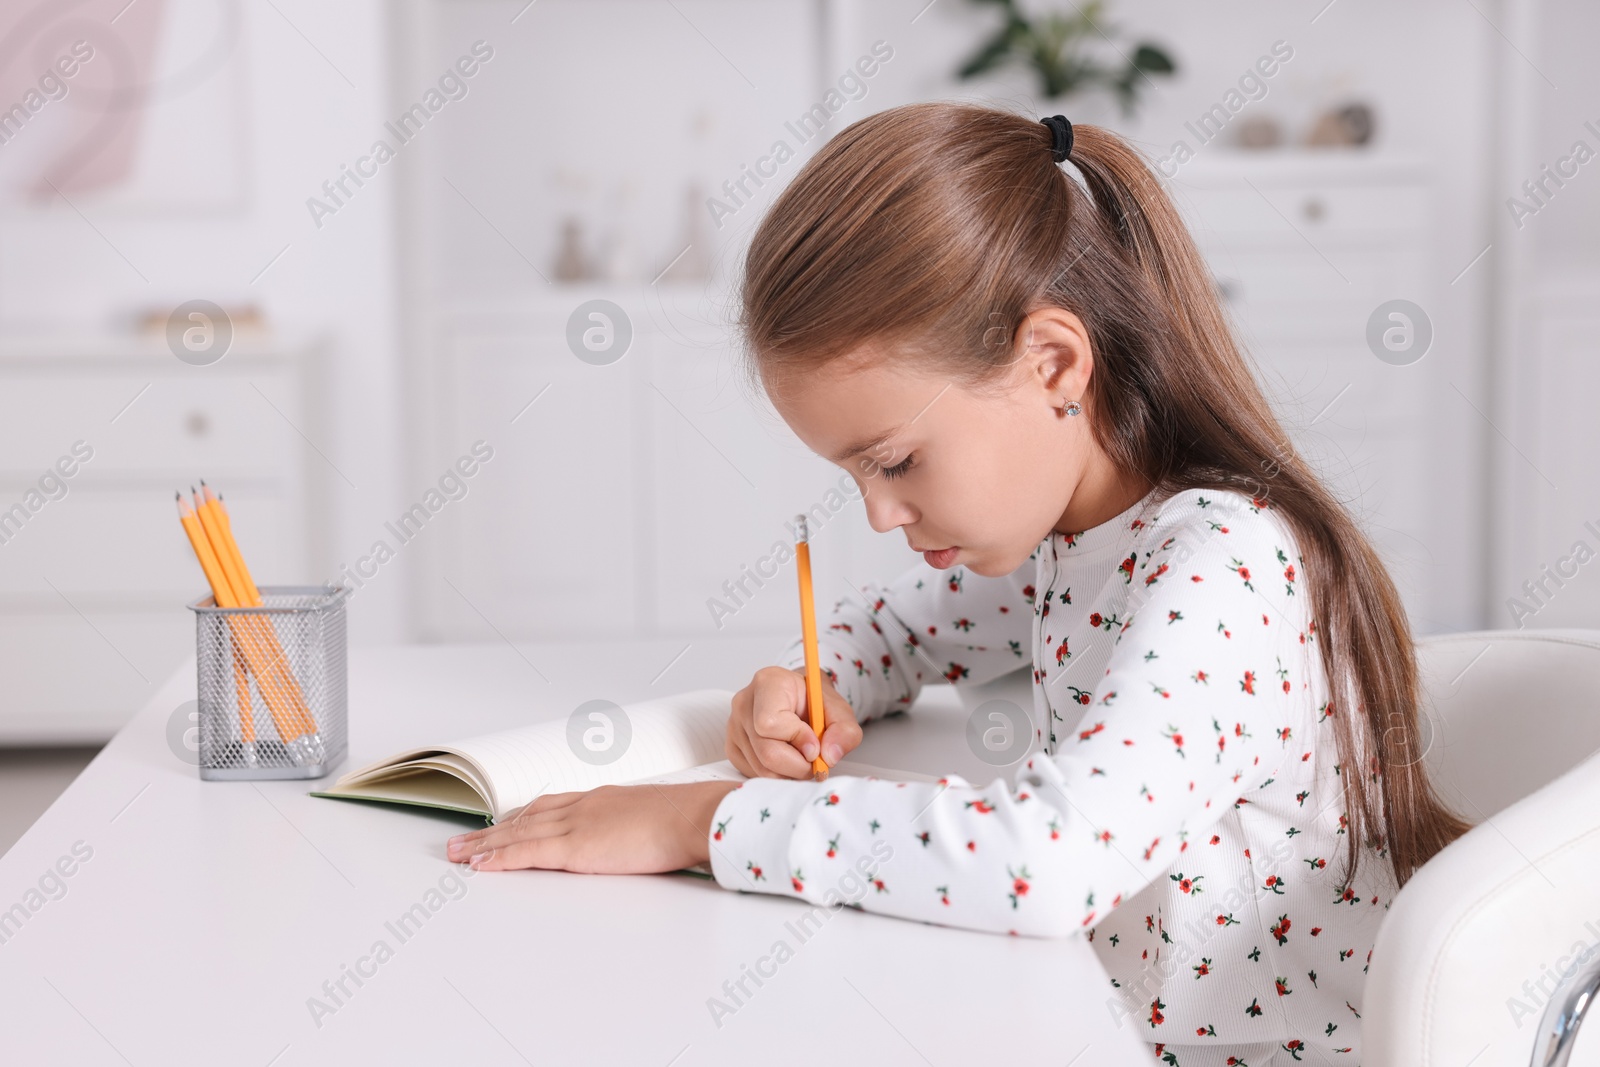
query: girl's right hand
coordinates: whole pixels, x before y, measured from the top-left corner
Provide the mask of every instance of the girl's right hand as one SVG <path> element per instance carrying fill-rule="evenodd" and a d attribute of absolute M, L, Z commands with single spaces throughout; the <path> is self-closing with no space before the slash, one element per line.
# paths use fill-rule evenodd
<path fill-rule="evenodd" d="M 810 723 L 806 705 L 806 687 L 803 672 L 772 665 L 758 670 L 749 685 L 734 694 L 728 725 L 726 757 L 746 777 L 781 777 L 805 779 L 812 778 L 812 761 L 818 753 L 818 738 Z M 824 730 L 821 739 L 821 755 L 830 768 L 862 741 L 862 730 L 849 703 L 837 692 L 827 674 L 823 675 Z"/>

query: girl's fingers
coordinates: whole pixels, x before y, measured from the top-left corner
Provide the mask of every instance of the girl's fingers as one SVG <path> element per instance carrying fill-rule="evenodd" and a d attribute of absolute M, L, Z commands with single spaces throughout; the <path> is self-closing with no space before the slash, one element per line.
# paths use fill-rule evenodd
<path fill-rule="evenodd" d="M 827 724 L 822 736 L 822 749 L 824 757 L 831 766 L 861 743 L 863 732 L 855 717 L 853 709 L 839 696 L 836 701 L 825 700 L 825 717 Z"/>
<path fill-rule="evenodd" d="M 562 868 L 564 863 L 566 830 L 558 828 L 551 824 L 541 824 L 550 830 L 536 837 L 520 839 L 497 847 L 482 850 L 471 857 L 470 864 L 473 870 L 510 870 L 528 868 Z"/>
<path fill-rule="evenodd" d="M 748 777 L 755 777 L 760 775 L 760 766 L 749 749 L 748 740 L 742 728 L 730 735 L 728 746 L 730 750 L 730 760 L 741 773 Z M 736 752 L 738 758 L 733 758 Z"/>
<path fill-rule="evenodd" d="M 758 737 L 753 740 L 753 746 L 762 766 L 773 775 L 794 778 L 808 778 L 811 774 L 811 763 L 792 742 Z M 808 747 L 814 752 L 817 746 L 816 736 L 808 726 L 801 725 L 809 741 Z"/>
<path fill-rule="evenodd" d="M 447 843 L 447 855 L 453 859 L 466 859 L 479 852 L 498 847 L 534 832 L 532 828 L 558 822 L 565 817 L 565 809 L 583 796 L 583 792 L 567 792 L 541 796 L 509 814 L 505 819 L 491 827 L 486 827 L 453 837 Z"/>
<path fill-rule="evenodd" d="M 815 756 L 816 734 L 811 730 L 807 716 L 804 680 L 792 672 L 774 673 L 775 684 L 761 686 L 754 695 L 752 718 L 754 732 L 757 737 L 787 743 L 807 761 Z M 763 755 L 762 746 L 756 744 L 757 755 Z"/>

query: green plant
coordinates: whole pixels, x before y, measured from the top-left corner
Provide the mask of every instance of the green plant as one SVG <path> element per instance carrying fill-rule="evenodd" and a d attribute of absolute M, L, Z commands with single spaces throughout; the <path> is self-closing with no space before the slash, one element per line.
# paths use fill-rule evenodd
<path fill-rule="evenodd" d="M 1101 20 L 1102 0 L 1087 0 L 1080 6 L 1075 4 L 1077 15 L 1047 14 L 1031 20 L 1018 9 L 1015 0 L 972 0 L 976 3 L 999 5 L 1007 19 L 1003 27 L 959 68 L 958 78 L 969 79 L 1012 62 L 1024 63 L 1036 70 L 1045 96 L 1053 98 L 1099 84 L 1115 94 L 1124 117 L 1131 115 L 1135 107 L 1139 83 L 1153 75 L 1170 75 L 1177 69 L 1174 60 L 1162 49 L 1151 42 L 1139 42 L 1130 55 L 1117 48 L 1122 64 L 1101 64 L 1084 45 L 1095 34 L 1110 42 L 1115 29 Z"/>

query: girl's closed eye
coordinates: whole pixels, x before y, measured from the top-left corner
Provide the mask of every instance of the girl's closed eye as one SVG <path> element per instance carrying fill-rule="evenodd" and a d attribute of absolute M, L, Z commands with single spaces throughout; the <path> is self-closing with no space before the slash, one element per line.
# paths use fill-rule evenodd
<path fill-rule="evenodd" d="M 914 452 L 909 454 L 901 462 L 891 467 L 881 467 L 880 470 L 886 479 L 893 479 L 904 475 L 912 466 Z"/>

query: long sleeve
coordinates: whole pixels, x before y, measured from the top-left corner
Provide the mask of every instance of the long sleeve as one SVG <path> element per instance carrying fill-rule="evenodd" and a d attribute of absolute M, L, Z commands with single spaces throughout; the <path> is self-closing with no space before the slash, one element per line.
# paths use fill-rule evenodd
<path fill-rule="evenodd" d="M 863 723 L 910 707 L 927 682 L 941 679 L 952 684 L 978 684 L 1028 664 L 1036 566 L 1036 554 L 1009 575 L 985 578 L 958 566 L 943 572 L 920 561 L 886 587 L 874 583 L 834 603 L 830 615 L 818 619 L 818 641 L 823 670 Z M 781 651 L 777 664 L 797 669 L 805 666 L 802 639 L 797 636 Z"/>
<path fill-rule="evenodd" d="M 1089 926 L 1160 877 L 1186 895 L 1205 891 L 1181 861 L 1190 844 L 1272 779 L 1287 758 L 1301 759 L 1304 695 L 1291 697 L 1290 679 L 1305 676 L 1306 597 L 1296 594 L 1293 535 L 1269 511 L 1227 504 L 1233 497 L 1178 509 L 1140 531 L 1127 552 L 1096 567 L 1100 582 L 1078 581 L 1080 601 L 1090 587 L 1100 592 L 1071 638 L 1074 647 L 1111 642 L 1103 676 L 1047 696 L 1058 707 L 1080 704 L 1082 715 L 1051 751 L 1035 749 L 1007 783 L 1002 777 L 980 786 L 951 775 L 936 784 L 839 777 L 820 783 L 757 778 L 728 793 L 717 809 L 711 844 L 713 874 L 725 888 L 775 893 L 945 925 L 1040 936 L 1064 936 Z M 918 608 L 910 623 L 923 623 L 939 600 L 906 598 Z"/>

